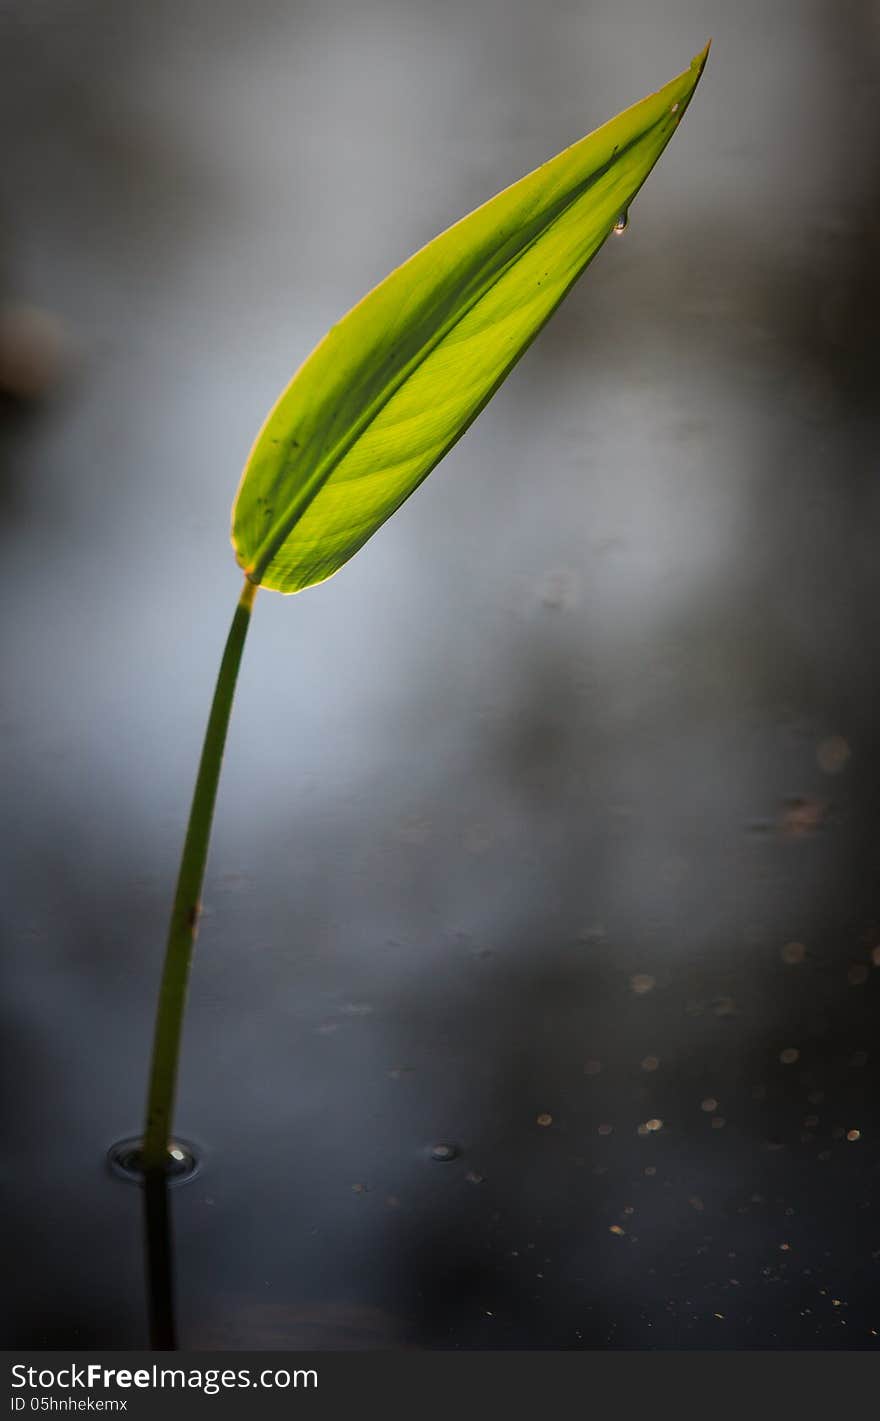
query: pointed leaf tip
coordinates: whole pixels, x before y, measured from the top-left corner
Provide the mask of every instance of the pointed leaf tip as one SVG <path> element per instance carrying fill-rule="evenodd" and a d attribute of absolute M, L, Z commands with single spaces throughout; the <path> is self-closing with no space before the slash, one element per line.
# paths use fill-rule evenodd
<path fill-rule="evenodd" d="M 291 380 L 268 417 L 249 456 L 233 507 L 232 539 L 237 558 L 251 582 L 290 594 L 316 584 L 338 571 L 424 479 L 473 422 L 626 212 L 675 130 L 700 79 L 709 45 L 684 73 L 477 208 L 396 268 L 329 331 Z"/>
<path fill-rule="evenodd" d="M 696 70 L 699 77 L 705 67 L 712 44 L 712 38 L 710 37 L 707 42 L 702 51 L 697 54 L 691 62 L 691 68 Z"/>

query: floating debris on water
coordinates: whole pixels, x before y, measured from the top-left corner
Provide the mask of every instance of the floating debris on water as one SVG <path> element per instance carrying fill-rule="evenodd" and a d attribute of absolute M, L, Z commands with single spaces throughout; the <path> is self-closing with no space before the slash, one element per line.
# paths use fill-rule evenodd
<path fill-rule="evenodd" d="M 800 1054 L 798 1049 L 791 1047 L 782 1050 L 779 1055 L 779 1061 L 785 1065 L 790 1065 L 795 1063 L 799 1060 Z"/>
<path fill-rule="evenodd" d="M 722 996 L 713 1000 L 712 1005 L 713 1014 L 718 1017 L 727 1017 L 737 1015 L 738 1009 L 735 1001 L 732 997 Z"/>
<path fill-rule="evenodd" d="M 656 985 L 656 979 L 650 974 L 639 973 L 630 977 L 630 985 L 633 992 L 637 995 L 644 995 L 653 990 Z"/>
<path fill-rule="evenodd" d="M 536 1120 L 537 1125 L 545 1128 L 551 1126 L 553 1123 L 553 1115 L 547 1112 L 542 1112 L 537 1115 Z"/>
<path fill-rule="evenodd" d="M 844 769 L 851 756 L 851 750 L 846 740 L 841 735 L 833 735 L 820 742 L 817 748 L 816 755 L 817 764 L 822 771 L 827 774 L 836 774 Z"/>
<path fill-rule="evenodd" d="M 793 966 L 802 964 L 806 956 L 806 949 L 803 943 L 793 941 L 785 944 L 780 951 L 780 955 L 783 962 L 787 965 Z"/>
<path fill-rule="evenodd" d="M 600 943 L 606 939 L 607 935 L 605 924 L 598 923 L 586 928 L 578 934 L 578 942 L 588 945 L 594 945 Z"/>
<path fill-rule="evenodd" d="M 457 1158 L 459 1151 L 455 1145 L 448 1143 L 438 1143 L 431 1147 L 430 1152 L 431 1159 L 437 1162 L 448 1162 Z"/>
<path fill-rule="evenodd" d="M 826 810 L 826 805 L 819 800 L 802 797 L 795 797 L 786 801 L 786 806 L 780 817 L 780 831 L 787 837 L 796 838 L 809 836 L 821 826 Z"/>

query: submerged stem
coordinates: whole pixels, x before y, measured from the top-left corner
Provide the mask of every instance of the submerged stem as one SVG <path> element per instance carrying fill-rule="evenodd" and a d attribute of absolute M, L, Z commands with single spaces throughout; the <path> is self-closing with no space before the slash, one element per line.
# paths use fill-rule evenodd
<path fill-rule="evenodd" d="M 142 1149 L 142 1167 L 147 1174 L 159 1172 L 166 1168 L 188 980 L 200 913 L 200 898 L 219 776 L 231 709 L 244 644 L 257 587 L 246 578 L 226 642 L 207 725 L 182 856 L 170 924 L 156 1016 L 144 1138 Z"/>
<path fill-rule="evenodd" d="M 174 1299 L 174 1282 L 171 1213 L 171 1202 L 169 1198 L 169 1181 L 166 1175 L 157 1171 L 150 1171 L 145 1178 L 144 1198 L 145 1252 L 147 1279 L 147 1297 L 151 1350 L 177 1351 Z"/>

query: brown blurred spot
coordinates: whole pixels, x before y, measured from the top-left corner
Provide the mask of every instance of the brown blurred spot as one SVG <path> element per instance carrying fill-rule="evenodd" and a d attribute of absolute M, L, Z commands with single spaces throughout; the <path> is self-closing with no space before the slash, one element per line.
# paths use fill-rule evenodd
<path fill-rule="evenodd" d="M 61 322 L 49 313 L 35 306 L 23 305 L 0 307 L 0 393 L 17 400 L 30 402 L 44 397 L 59 380 L 65 363 L 66 343 Z"/>
<path fill-rule="evenodd" d="M 806 951 L 804 944 L 797 942 L 788 942 L 780 949 L 780 955 L 783 962 L 787 965 L 801 965 L 805 959 Z"/>
<path fill-rule="evenodd" d="M 835 774 L 844 769 L 851 755 L 850 747 L 845 739 L 839 735 L 834 735 L 823 740 L 817 747 L 816 757 L 819 768 L 826 774 Z"/>
<path fill-rule="evenodd" d="M 823 802 L 812 798 L 798 797 L 788 800 L 779 820 L 780 831 L 785 837 L 794 838 L 806 837 L 814 833 L 821 826 L 827 807 Z"/>

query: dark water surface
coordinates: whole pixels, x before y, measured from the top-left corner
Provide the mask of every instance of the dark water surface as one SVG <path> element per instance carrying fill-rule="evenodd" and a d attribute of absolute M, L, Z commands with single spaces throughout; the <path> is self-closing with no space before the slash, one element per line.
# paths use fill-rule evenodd
<path fill-rule="evenodd" d="M 198 1176 L 172 1193 L 181 1344 L 190 1347 L 864 1348 L 880 1333 L 880 983 L 877 384 L 878 22 L 869 3 L 510 0 L 115 4 L 6 1 L 0 10 L 4 160 L 0 192 L 0 330 L 31 342 L 37 375 L 2 407 L 3 699 L 3 1198 L 6 1346 L 145 1346 L 140 1194 L 106 1170 L 106 1149 L 138 1130 L 166 917 L 208 701 L 238 582 L 226 539 L 230 498 L 253 434 L 280 386 L 326 327 L 393 264 L 471 206 L 679 70 L 712 33 L 714 53 L 686 122 L 616 238 L 445 466 L 336 580 L 299 598 L 258 597 L 218 805 L 183 1058 L 178 1129 L 205 1153 Z"/>

